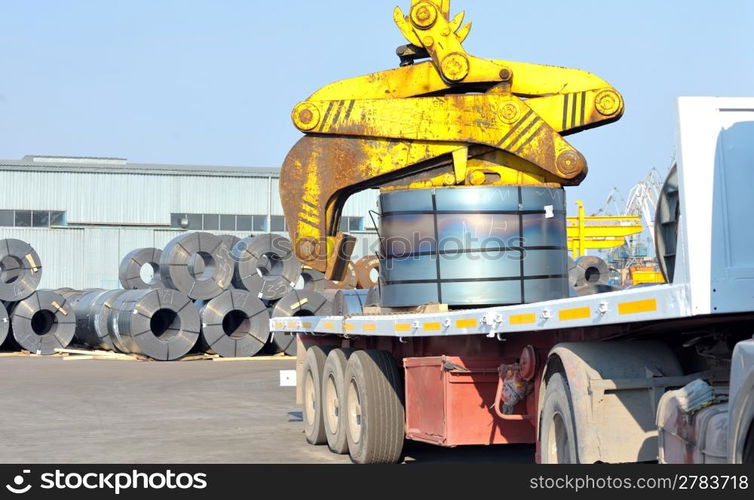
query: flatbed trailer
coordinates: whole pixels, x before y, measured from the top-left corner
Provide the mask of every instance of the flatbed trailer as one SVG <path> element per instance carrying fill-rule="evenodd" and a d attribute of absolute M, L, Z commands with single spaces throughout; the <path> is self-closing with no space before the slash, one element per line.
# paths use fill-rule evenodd
<path fill-rule="evenodd" d="M 335 453 L 349 452 L 356 463 L 394 462 L 400 460 L 404 438 L 448 446 L 475 444 L 536 443 L 539 462 L 631 462 L 660 460 L 664 462 L 744 462 L 754 460 L 754 378 L 752 336 L 754 313 L 754 225 L 750 222 L 754 184 L 754 98 L 679 98 L 677 160 L 657 213 L 659 230 L 665 233 L 660 251 L 671 283 L 520 305 L 449 310 L 428 307 L 425 312 L 393 312 L 344 316 L 272 318 L 271 329 L 276 334 L 299 335 L 299 394 L 304 406 L 306 436 L 311 444 L 327 443 Z M 700 408 L 688 405 L 702 391 Z M 732 366 L 736 383 L 732 394 L 730 383 Z"/>

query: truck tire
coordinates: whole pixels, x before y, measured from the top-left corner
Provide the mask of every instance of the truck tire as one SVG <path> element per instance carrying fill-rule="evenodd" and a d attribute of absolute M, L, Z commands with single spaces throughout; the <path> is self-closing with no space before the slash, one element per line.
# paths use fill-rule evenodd
<path fill-rule="evenodd" d="M 566 377 L 561 373 L 557 372 L 552 375 L 547 383 L 540 416 L 540 463 L 549 464 L 578 463 L 577 452 L 577 445 L 572 405 Z"/>
<path fill-rule="evenodd" d="M 303 397 L 303 417 L 305 434 L 307 442 L 314 445 L 320 445 L 326 442 L 325 432 L 322 411 L 322 375 L 328 351 L 333 348 L 329 346 L 320 346 L 316 345 L 307 349 L 304 360 L 303 369 L 302 393 Z"/>
<path fill-rule="evenodd" d="M 325 362 L 322 380 L 323 402 L 322 407 L 325 431 L 328 447 L 333 453 L 344 454 L 348 452 L 348 446 L 346 432 L 344 386 L 345 375 L 348 359 L 353 350 L 337 348 L 330 351 Z"/>
<path fill-rule="evenodd" d="M 403 386 L 401 373 L 393 357 L 387 351 L 371 350 L 358 350 L 351 354 L 346 368 L 344 384 L 348 451 L 352 462 L 359 464 L 397 463 L 401 459 L 405 435 L 404 430 L 405 414 L 403 396 Z"/>

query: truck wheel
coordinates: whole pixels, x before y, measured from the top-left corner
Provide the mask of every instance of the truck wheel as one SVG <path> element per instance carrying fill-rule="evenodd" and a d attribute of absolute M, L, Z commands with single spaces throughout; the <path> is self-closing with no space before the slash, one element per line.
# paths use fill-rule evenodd
<path fill-rule="evenodd" d="M 324 425 L 327 443 L 330 450 L 338 454 L 344 454 L 348 452 L 348 446 L 346 432 L 344 387 L 345 373 L 349 356 L 353 350 L 337 348 L 330 351 L 325 362 L 322 380 L 322 394 L 323 400 L 322 409 L 324 417 Z"/>
<path fill-rule="evenodd" d="M 554 373 L 547 383 L 540 418 L 540 440 L 541 462 L 549 464 L 577 463 L 577 444 L 573 419 L 573 413 L 568 384 L 564 375 L 560 373 Z"/>
<path fill-rule="evenodd" d="M 303 385 L 302 389 L 303 401 L 303 416 L 305 435 L 308 443 L 316 445 L 324 444 L 326 442 L 322 410 L 322 375 L 327 354 L 332 346 L 313 346 L 306 350 L 303 367 Z"/>
<path fill-rule="evenodd" d="M 347 364 L 344 381 L 347 437 L 348 450 L 352 461 L 359 464 L 396 463 L 401 459 L 404 440 L 404 428 L 405 416 L 403 398 L 403 387 L 401 373 L 393 357 L 387 351 L 369 350 L 360 350 L 352 353 Z"/>

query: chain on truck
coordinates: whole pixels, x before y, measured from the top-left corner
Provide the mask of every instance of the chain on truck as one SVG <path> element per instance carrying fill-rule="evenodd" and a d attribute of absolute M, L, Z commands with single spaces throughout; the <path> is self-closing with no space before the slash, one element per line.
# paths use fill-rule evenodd
<path fill-rule="evenodd" d="M 393 19 L 408 43 L 397 49 L 400 67 L 327 84 L 293 109 L 292 121 L 304 135 L 289 153 L 281 170 L 280 194 L 296 257 L 333 280 L 343 279 L 355 238 L 338 232 L 341 207 L 352 193 L 380 188 L 379 287 L 370 291 L 368 303 L 341 316 L 295 316 L 270 320 L 276 335 L 299 335 L 298 386 L 308 443 L 327 444 L 334 453 L 348 453 L 357 464 L 399 462 L 406 439 L 446 446 L 536 443 L 536 459 L 543 463 L 638 462 L 754 462 L 754 342 L 751 338 L 754 313 L 754 226 L 748 223 L 754 179 L 754 98 L 679 98 L 677 159 L 662 190 L 656 213 L 657 257 L 668 283 L 574 296 L 569 286 L 564 187 L 581 184 L 587 173 L 587 160 L 565 137 L 621 119 L 624 109 L 622 94 L 598 76 L 576 69 L 474 57 L 461 46 L 470 30 L 461 13 L 451 17 L 449 0 L 413 0 L 407 15 L 396 7 Z"/>

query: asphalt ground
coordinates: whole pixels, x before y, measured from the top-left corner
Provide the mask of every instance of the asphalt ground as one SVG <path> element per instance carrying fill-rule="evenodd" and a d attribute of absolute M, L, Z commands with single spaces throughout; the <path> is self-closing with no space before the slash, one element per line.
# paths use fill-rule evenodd
<path fill-rule="evenodd" d="M 294 370 L 294 360 L 152 362 L 96 360 L 65 360 L 59 357 L 0 357 L 0 419 L 4 431 L 0 440 L 0 463 L 350 463 L 348 457 L 331 454 L 325 446 L 312 446 L 305 443 L 300 406 L 296 406 L 294 387 L 280 387 L 279 370 Z M 406 449 L 406 461 L 410 463 L 469 462 L 533 463 L 533 446 L 463 447 L 449 449 L 409 442 Z"/>

